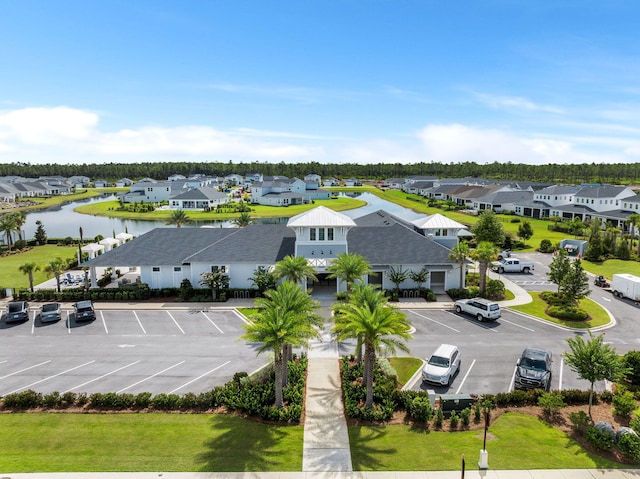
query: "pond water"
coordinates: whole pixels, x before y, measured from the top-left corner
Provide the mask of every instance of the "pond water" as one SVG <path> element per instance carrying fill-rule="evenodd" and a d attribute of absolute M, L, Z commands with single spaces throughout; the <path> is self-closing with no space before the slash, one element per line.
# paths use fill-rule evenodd
<path fill-rule="evenodd" d="M 45 210 L 41 210 L 27 213 L 27 220 L 23 229 L 25 239 L 32 239 L 35 233 L 37 220 L 42 222 L 48 237 L 52 238 L 79 237 L 79 228 L 82 227 L 84 238 L 91 238 L 100 235 L 107 237 L 126 231 L 134 236 L 138 236 L 158 227 L 167 227 L 163 221 L 149 221 L 113 218 L 81 214 L 74 211 L 77 206 L 116 199 L 115 195 L 104 195 L 102 196 L 78 201 Z M 382 209 L 390 213 L 410 221 L 423 216 L 408 209 L 382 199 L 370 193 L 363 193 L 356 198 L 368 202 L 366 206 L 356 209 L 342 212 L 348 216 L 355 218 Z M 194 223 L 184 227 L 230 227 L 232 222 L 211 220 Z M 258 219 L 259 223 L 287 223 L 288 217 Z"/>

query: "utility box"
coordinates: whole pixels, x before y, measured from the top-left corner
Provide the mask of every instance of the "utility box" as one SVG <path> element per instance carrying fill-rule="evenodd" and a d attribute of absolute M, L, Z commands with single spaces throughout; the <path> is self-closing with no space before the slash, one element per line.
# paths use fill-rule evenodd
<path fill-rule="evenodd" d="M 611 290 L 614 296 L 621 298 L 627 298 L 636 301 L 640 301 L 640 277 L 629 274 L 613 274 L 611 285 Z"/>
<path fill-rule="evenodd" d="M 437 397 L 440 409 L 442 410 L 445 415 L 449 414 L 454 411 L 458 413 L 467 408 L 472 408 L 473 403 L 473 399 L 470 395 L 466 394 L 442 394 Z"/>

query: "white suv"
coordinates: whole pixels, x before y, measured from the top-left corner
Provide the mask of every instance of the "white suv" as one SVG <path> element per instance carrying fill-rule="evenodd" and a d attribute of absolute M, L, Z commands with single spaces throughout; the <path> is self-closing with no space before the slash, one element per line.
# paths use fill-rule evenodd
<path fill-rule="evenodd" d="M 423 368 L 422 375 L 422 380 L 425 382 L 435 383 L 443 385 L 451 385 L 454 376 L 460 370 L 461 356 L 457 347 L 449 344 L 441 344 L 438 348 L 431 356 Z"/>
<path fill-rule="evenodd" d="M 474 298 L 470 299 L 462 299 L 455 302 L 455 308 L 456 312 L 461 313 L 463 312 L 477 318 L 481 322 L 486 320 L 491 321 L 498 319 L 501 315 L 500 307 L 498 303 L 482 298 Z"/>

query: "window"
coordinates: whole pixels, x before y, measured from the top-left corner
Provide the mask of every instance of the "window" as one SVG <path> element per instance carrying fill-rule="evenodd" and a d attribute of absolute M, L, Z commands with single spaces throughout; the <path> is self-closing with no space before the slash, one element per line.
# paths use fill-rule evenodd
<path fill-rule="evenodd" d="M 319 241 L 324 241 L 325 239 L 325 229 L 323 228 L 319 228 Z"/>
<path fill-rule="evenodd" d="M 152 270 L 154 272 L 160 272 L 160 267 L 153 267 Z"/>
<path fill-rule="evenodd" d="M 309 232 L 310 236 L 310 241 L 316 241 L 316 229 L 314 228 L 310 228 Z"/>
<path fill-rule="evenodd" d="M 181 272 L 181 267 L 177 266 L 173 268 L 173 271 L 176 272 Z"/>
<path fill-rule="evenodd" d="M 226 271 L 226 266 L 222 266 L 214 265 L 215 266 L 211 266 L 211 272 L 216 272 L 221 271 L 219 272 L 225 273 Z"/>
<path fill-rule="evenodd" d="M 334 239 L 334 229 L 332 228 L 327 228 L 327 238 L 329 241 L 333 241 Z"/>

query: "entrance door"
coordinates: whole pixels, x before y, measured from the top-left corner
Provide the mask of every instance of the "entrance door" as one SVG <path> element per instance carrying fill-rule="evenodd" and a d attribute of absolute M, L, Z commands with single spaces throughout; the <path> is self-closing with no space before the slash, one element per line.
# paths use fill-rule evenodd
<path fill-rule="evenodd" d="M 445 293 L 445 281 L 446 273 L 443 271 L 432 271 L 430 274 L 430 288 L 433 292 L 437 294 L 441 294 Z"/>

